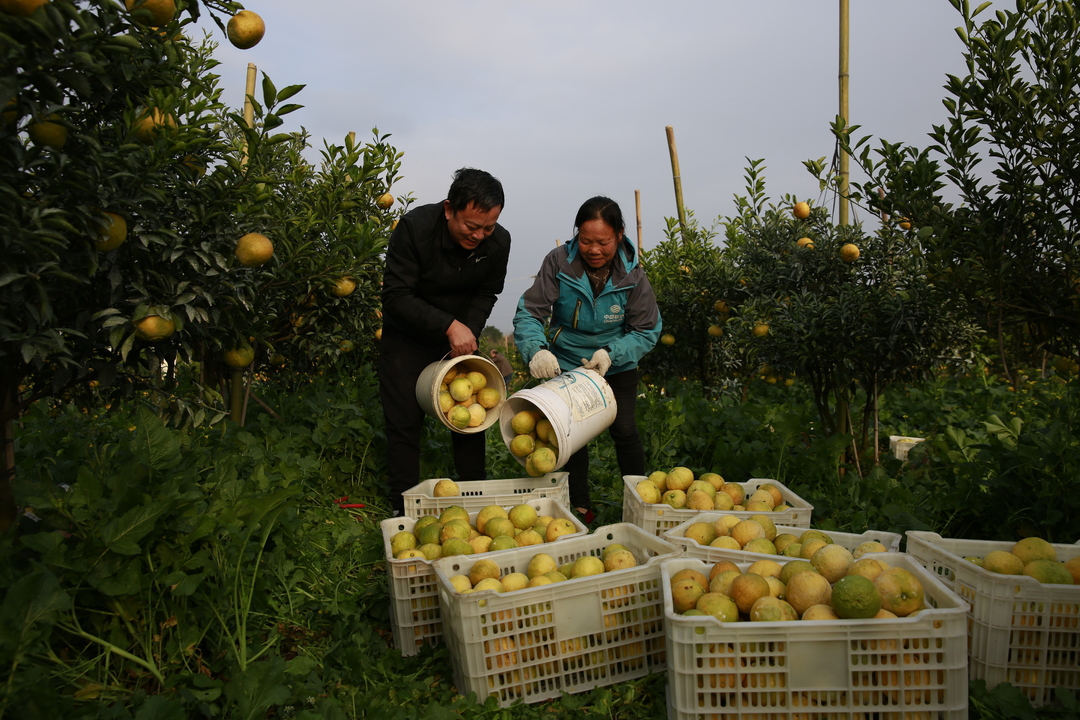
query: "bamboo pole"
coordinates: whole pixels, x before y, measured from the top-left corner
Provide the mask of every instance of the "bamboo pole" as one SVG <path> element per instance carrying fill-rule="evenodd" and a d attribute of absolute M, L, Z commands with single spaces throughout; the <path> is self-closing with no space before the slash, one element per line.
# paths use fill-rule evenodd
<path fill-rule="evenodd" d="M 839 0 L 840 25 L 839 52 L 839 113 L 843 120 L 845 129 L 851 125 L 848 121 L 849 105 L 849 0 Z M 848 195 L 850 158 L 847 153 L 841 152 L 839 159 L 839 190 L 840 194 L 839 215 L 839 224 L 844 225 L 849 224 L 849 204 Z"/>
<path fill-rule="evenodd" d="M 243 114 L 245 123 L 248 128 L 252 128 L 254 124 L 254 109 L 252 101 L 255 91 L 255 86 L 257 75 L 257 69 L 255 63 L 248 63 L 247 70 L 245 90 L 244 110 Z M 243 142 L 242 159 L 241 158 L 242 167 L 246 168 L 248 160 L 247 143 L 246 138 Z"/>
<path fill-rule="evenodd" d="M 637 247 L 639 255 L 642 251 L 642 226 L 641 205 L 640 190 L 635 190 L 636 221 L 637 233 Z"/>
<path fill-rule="evenodd" d="M 669 151 L 671 161 L 677 208 L 681 236 L 685 242 L 686 220 L 677 150 L 675 143 L 673 126 L 666 126 L 666 132 Z"/>
<path fill-rule="evenodd" d="M 356 131 L 349 131 L 348 136 L 350 143 L 350 147 L 355 147 L 356 137 Z"/>

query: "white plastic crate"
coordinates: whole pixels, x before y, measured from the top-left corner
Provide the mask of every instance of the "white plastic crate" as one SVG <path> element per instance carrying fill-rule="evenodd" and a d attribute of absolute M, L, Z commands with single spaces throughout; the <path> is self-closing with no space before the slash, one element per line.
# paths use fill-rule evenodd
<path fill-rule="evenodd" d="M 658 536 L 690 519 L 699 515 L 703 511 L 685 508 L 677 509 L 664 504 L 653 504 L 645 503 L 637 492 L 636 487 L 637 483 L 648 478 L 644 476 L 623 476 L 624 488 L 622 520 L 636 525 Z M 732 514 L 744 519 L 756 514 L 763 514 L 769 517 L 778 525 L 782 524 L 806 529 L 810 527 L 813 506 L 804 500 L 781 483 L 774 480 L 757 478 L 740 483 L 744 488 L 748 498 L 761 484 L 772 483 L 780 490 L 784 501 L 791 508 L 782 512 L 732 511 L 724 514 Z"/>
<path fill-rule="evenodd" d="M 925 440 L 926 438 L 901 436 L 889 436 L 890 446 L 890 451 L 894 454 L 894 458 L 905 461 L 911 448 Z"/>
<path fill-rule="evenodd" d="M 432 493 L 440 478 L 425 480 L 403 493 L 405 516 L 416 519 L 426 515 L 436 515 L 451 505 L 459 505 L 469 511 L 477 511 L 488 505 L 510 506 L 538 498 L 550 498 L 560 501 L 566 506 L 570 506 L 568 472 L 556 472 L 537 477 L 457 482 L 461 495 L 435 498 Z"/>
<path fill-rule="evenodd" d="M 436 643 L 442 639 L 443 625 L 438 599 L 436 576 L 429 561 L 422 558 L 394 559 L 391 552 L 391 538 L 399 531 L 412 531 L 418 519 L 402 517 L 393 517 L 382 521 L 380 525 L 383 535 L 391 604 L 391 619 L 396 647 L 405 655 L 416 655 L 422 645 Z M 535 508 L 539 515 L 549 515 L 554 518 L 569 518 L 574 524 L 576 532 L 560 537 L 556 542 L 586 534 L 589 530 L 566 504 L 550 498 L 540 498 L 503 505 L 508 509 L 514 505 L 525 503 Z M 482 553 L 474 557 L 489 557 L 513 550 Z M 470 522 L 474 523 L 480 509 L 470 512 Z M 545 543 L 531 547 L 550 548 L 554 543 Z"/>
<path fill-rule="evenodd" d="M 501 594 L 496 592 L 456 593 L 448 581 L 453 575 L 466 574 L 481 556 L 461 556 L 435 560 L 433 566 L 438 578 L 445 637 L 453 665 L 455 685 L 460 693 L 475 692 L 481 700 L 494 695 L 504 707 L 516 701 L 536 702 L 641 677 L 665 668 L 665 649 L 660 561 L 680 554 L 675 546 L 633 525 L 621 523 L 598 528 L 594 533 L 549 544 L 506 551 L 493 556 L 503 573 L 524 572 L 535 553 L 546 552 L 560 565 L 587 555 L 598 556 L 607 545 L 619 542 L 635 554 L 639 566 Z"/>
<path fill-rule="evenodd" d="M 904 553 L 884 553 L 881 557 L 892 566 L 904 567 L 915 573 L 923 584 L 928 609 L 906 618 L 885 619 L 723 623 L 713 616 L 683 616 L 674 612 L 669 578 L 681 569 L 692 568 L 708 574 L 709 564 L 697 559 L 679 558 L 662 562 L 668 669 L 667 699 L 669 720 L 729 719 L 790 720 L 797 718 L 856 718 L 964 720 L 968 717 L 968 687 L 966 663 L 966 604 L 936 577 Z"/>
<path fill-rule="evenodd" d="M 1080 586 L 1042 584 L 1030 577 L 996 574 L 963 559 L 968 556 L 982 557 L 993 550 L 1010 550 L 1015 543 L 1004 541 L 989 541 L 942 538 L 937 532 L 907 531 L 907 552 L 938 576 L 972 606 L 969 615 L 969 658 L 970 679 L 983 679 L 989 688 L 1006 681 L 1023 692 L 1035 706 L 1052 702 L 1054 687 L 1080 689 Z M 1080 556 L 1080 545 L 1054 543 L 1059 561 Z"/>
<path fill-rule="evenodd" d="M 714 522 L 727 513 L 715 511 L 702 513 L 663 533 L 662 537 L 683 548 L 685 557 L 697 558 L 713 563 L 724 559 L 736 562 L 752 562 L 762 559 L 772 559 L 782 562 L 795 558 L 708 546 L 702 546 L 695 541 L 685 537 L 686 530 L 696 522 Z M 889 552 L 900 552 L 901 534 L 881 531 L 869 531 L 859 534 L 830 531 L 822 531 L 832 538 L 833 542 L 853 551 L 863 542 L 876 541 L 884 545 Z M 799 527 L 776 525 L 777 534 L 789 533 L 798 537 L 808 529 Z"/>

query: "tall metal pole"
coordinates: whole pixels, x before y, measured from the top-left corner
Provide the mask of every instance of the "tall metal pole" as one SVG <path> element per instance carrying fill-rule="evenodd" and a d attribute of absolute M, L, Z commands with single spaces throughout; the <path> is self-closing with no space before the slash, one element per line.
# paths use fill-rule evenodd
<path fill-rule="evenodd" d="M 849 0 L 839 0 L 840 24 L 839 53 L 839 114 L 843 119 L 845 129 L 850 126 L 849 119 Z M 849 171 L 849 163 L 850 159 L 847 153 L 841 152 L 839 159 L 839 190 L 840 194 L 839 213 L 839 221 L 842 226 L 849 223 L 849 203 L 848 199 Z"/>

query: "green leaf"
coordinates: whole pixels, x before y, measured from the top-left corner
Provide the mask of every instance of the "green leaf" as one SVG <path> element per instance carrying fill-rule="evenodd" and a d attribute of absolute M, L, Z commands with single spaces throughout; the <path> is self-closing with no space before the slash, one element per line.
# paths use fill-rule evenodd
<path fill-rule="evenodd" d="M 170 508 L 173 503 L 167 502 L 156 502 L 149 505 L 132 508 L 122 516 L 107 523 L 101 530 L 101 537 L 103 541 L 110 550 L 122 555 L 137 555 L 142 551 L 138 544 L 150 531 L 154 529 L 156 520 Z"/>
<path fill-rule="evenodd" d="M 49 571 L 39 566 L 33 572 L 20 578 L 6 592 L 3 603 L 0 607 L 0 643 L 16 650 L 15 654 L 18 658 L 31 642 L 46 634 L 46 626 L 50 626 L 58 613 L 71 608 L 71 599 L 60 586 L 58 579 Z"/>
<path fill-rule="evenodd" d="M 177 433 L 165 427 L 163 421 L 147 408 L 141 407 L 138 414 L 136 434 L 129 446 L 133 454 L 154 470 L 159 470 L 174 466 L 180 459 L 179 455 L 181 444 Z"/>
<path fill-rule="evenodd" d="M 262 82 L 263 100 L 263 104 L 268 108 L 272 107 L 277 101 L 277 92 L 275 87 L 269 76 L 264 73 Z"/>

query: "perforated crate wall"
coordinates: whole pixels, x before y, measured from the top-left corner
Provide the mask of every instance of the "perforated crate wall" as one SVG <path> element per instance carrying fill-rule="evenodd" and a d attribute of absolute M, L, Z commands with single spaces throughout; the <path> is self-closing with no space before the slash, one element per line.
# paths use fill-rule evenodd
<path fill-rule="evenodd" d="M 440 478 L 425 480 L 403 493 L 405 516 L 416 519 L 426 515 L 436 515 L 451 505 L 458 505 L 471 512 L 489 505 L 511 506 L 533 499 L 550 498 L 561 501 L 566 506 L 570 506 L 568 478 L 568 472 L 555 472 L 536 477 L 457 482 L 461 495 L 445 497 L 434 497 L 432 493 Z"/>

